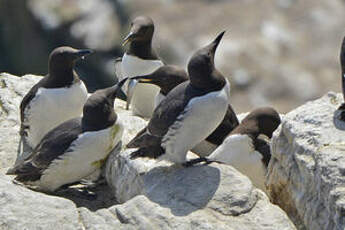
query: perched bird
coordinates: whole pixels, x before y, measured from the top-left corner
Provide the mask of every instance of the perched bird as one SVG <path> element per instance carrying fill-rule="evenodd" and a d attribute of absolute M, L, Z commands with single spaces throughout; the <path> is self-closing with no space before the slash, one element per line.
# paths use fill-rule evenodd
<path fill-rule="evenodd" d="M 231 165 L 244 174 L 248 176 L 256 187 L 265 190 L 265 179 L 267 167 L 271 157 L 270 148 L 269 144 L 263 139 L 258 136 L 262 134 L 270 138 L 271 138 L 274 131 L 277 129 L 281 122 L 279 114 L 273 108 L 267 107 L 262 107 L 254 110 L 242 120 L 241 124 L 235 128 L 218 148 L 208 157 L 195 159 L 188 162 L 185 164 L 188 166 L 204 161 L 208 163 L 213 162 L 218 162 Z"/>
<path fill-rule="evenodd" d="M 74 118 L 61 124 L 47 133 L 39 144 L 35 148 L 29 157 L 22 163 L 8 170 L 7 174 L 16 176 L 15 180 L 33 186 L 37 186 L 39 190 L 50 192 L 54 191 L 63 185 L 79 181 L 92 173 L 100 167 L 111 151 L 120 141 L 123 133 L 123 125 L 118 119 L 113 107 L 116 96 L 120 88 L 126 80 L 126 78 L 113 87 L 95 91 L 88 99 L 83 108 L 83 118 Z"/>
<path fill-rule="evenodd" d="M 69 47 L 58 47 L 51 52 L 48 63 L 48 74 L 34 86 L 30 90 L 23 99 L 20 106 L 20 113 L 21 123 L 20 134 L 31 148 L 34 148 L 49 131 L 63 122 L 70 119 L 81 115 L 83 106 L 87 99 L 87 90 L 84 84 L 73 69 L 76 61 L 92 53 L 92 50 L 80 50 Z"/>
<path fill-rule="evenodd" d="M 345 36 L 344 38 L 341 47 L 340 57 L 340 61 L 342 72 L 342 90 L 344 101 L 345 99 Z M 345 103 L 344 103 L 337 109 L 341 111 L 340 116 L 340 120 L 345 121 Z"/>
<path fill-rule="evenodd" d="M 183 82 L 189 80 L 187 73 L 182 69 L 178 67 L 169 65 L 166 65 L 159 68 L 151 74 L 140 76 L 131 78 L 137 80 L 141 83 L 147 83 L 156 85 L 160 87 L 160 91 L 157 95 L 155 101 L 155 108 L 163 100 L 172 89 Z M 221 123 L 206 139 L 202 141 L 191 150 L 201 157 L 207 156 L 217 148 L 217 146 L 221 144 L 225 138 L 239 123 L 236 114 L 229 103 L 226 114 Z M 134 145 L 131 147 L 140 147 Z"/>
<path fill-rule="evenodd" d="M 154 24 L 151 18 L 145 16 L 141 16 L 135 18 L 132 22 L 129 34 L 125 37 L 123 45 L 130 43 L 129 48 L 125 53 L 122 58 L 117 59 L 115 64 L 116 74 L 120 81 L 125 77 L 132 77 L 140 75 L 150 74 L 151 73 L 164 64 L 157 55 L 155 51 L 152 47 L 152 39 L 154 31 Z M 134 115 L 142 116 L 147 118 L 151 116 L 154 109 L 154 99 L 159 90 L 159 88 L 153 85 L 138 84 L 137 80 L 129 80 L 127 84 L 124 85 L 124 90 L 127 97 L 127 110 L 130 104 Z"/>
<path fill-rule="evenodd" d="M 157 107 L 146 129 L 140 131 L 137 135 L 127 146 L 130 148 L 136 146 L 140 147 L 137 151 L 131 154 L 131 158 L 142 157 L 158 158 L 170 161 L 176 163 L 185 163 L 187 152 L 213 132 L 221 122 L 225 116 L 228 105 L 230 90 L 230 84 L 214 66 L 214 57 L 216 49 L 225 32 L 221 32 L 213 42 L 195 52 L 188 64 L 188 72 L 191 80 L 182 83 L 175 87 Z"/>

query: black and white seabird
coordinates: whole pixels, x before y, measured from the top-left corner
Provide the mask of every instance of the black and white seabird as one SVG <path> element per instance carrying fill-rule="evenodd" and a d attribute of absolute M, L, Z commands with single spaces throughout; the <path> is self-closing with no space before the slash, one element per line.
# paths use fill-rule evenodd
<path fill-rule="evenodd" d="M 120 142 L 124 127 L 117 117 L 113 107 L 115 98 L 120 88 L 126 80 L 126 78 L 113 87 L 95 91 L 88 99 L 83 108 L 83 117 L 79 118 L 74 118 L 61 124 L 47 133 L 39 144 L 35 148 L 29 157 L 23 162 L 8 170 L 7 174 L 12 175 L 17 175 L 15 180 L 30 185 L 35 186 L 40 190 L 50 192 L 54 191 L 64 185 L 79 181 L 92 173 L 101 167 L 103 162 L 114 147 Z"/>
<path fill-rule="evenodd" d="M 154 24 L 152 19 L 146 16 L 141 16 L 135 18 L 132 22 L 130 31 L 124 40 L 124 45 L 130 43 L 129 48 L 125 53 L 121 59 L 117 59 L 116 64 L 116 74 L 120 81 L 123 77 L 132 77 L 140 75 L 145 75 L 151 73 L 164 64 L 157 55 L 155 51 L 152 47 L 152 39 L 154 31 Z M 150 85 L 140 84 L 135 80 L 131 80 L 123 87 L 127 97 L 127 110 L 130 103 L 134 115 L 136 115 L 148 118 L 152 115 L 154 108 L 154 99 L 159 90 L 158 86 Z"/>
<path fill-rule="evenodd" d="M 76 61 L 92 53 L 92 50 L 80 50 L 69 47 L 58 47 L 51 52 L 48 63 L 48 74 L 34 86 L 30 90 L 23 99 L 20 106 L 20 111 L 21 125 L 20 134 L 26 141 L 31 148 L 34 148 L 50 130 L 63 122 L 72 118 L 80 116 L 82 112 L 83 106 L 87 99 L 87 90 L 83 82 L 79 78 L 77 74 L 73 69 Z"/>
<path fill-rule="evenodd" d="M 340 57 L 340 61 L 342 73 L 342 91 L 344 100 L 345 102 L 345 38 L 344 36 L 343 41 L 341 47 Z M 343 121 L 345 121 L 345 103 L 344 103 L 337 109 L 341 111 L 340 114 L 339 119 Z"/>
<path fill-rule="evenodd" d="M 140 131 L 137 135 L 127 146 L 130 147 L 140 147 L 136 152 L 132 153 L 131 158 L 142 157 L 158 158 L 176 163 L 185 163 L 187 152 L 213 132 L 221 122 L 225 116 L 228 105 L 230 90 L 230 84 L 214 66 L 214 58 L 216 49 L 225 32 L 221 32 L 213 42 L 203 48 L 198 50 L 191 58 L 188 64 L 188 72 L 191 80 L 182 83 L 175 87 L 157 107 L 146 129 Z"/>
<path fill-rule="evenodd" d="M 225 163 L 233 166 L 239 171 L 250 178 L 253 184 L 257 187 L 265 191 L 265 178 L 268 164 L 270 160 L 271 156 L 269 143 L 267 143 L 260 135 L 262 134 L 270 139 L 274 131 L 277 129 L 281 122 L 280 116 L 273 108 L 267 107 L 263 107 L 254 110 L 243 119 L 239 126 L 238 126 L 227 136 L 222 144 L 209 156 L 205 158 L 193 159 L 185 164 L 189 166 L 204 161 L 208 163 L 213 162 Z"/>
<path fill-rule="evenodd" d="M 187 73 L 182 69 L 176 66 L 166 65 L 159 68 L 151 74 L 140 76 L 131 78 L 137 80 L 141 83 L 147 83 L 156 85 L 160 87 L 160 91 L 157 95 L 155 101 L 155 108 L 163 100 L 172 89 L 183 82 L 189 80 Z M 213 152 L 223 141 L 228 134 L 239 124 L 237 117 L 233 109 L 229 103 L 226 114 L 221 124 L 217 127 L 215 131 L 210 134 L 206 139 L 202 141 L 193 148 L 192 151 L 201 157 L 207 156 Z"/>

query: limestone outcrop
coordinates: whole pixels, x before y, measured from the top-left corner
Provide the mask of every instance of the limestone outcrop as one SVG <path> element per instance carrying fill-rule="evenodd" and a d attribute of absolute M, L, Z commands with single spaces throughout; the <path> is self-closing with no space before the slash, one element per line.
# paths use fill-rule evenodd
<path fill-rule="evenodd" d="M 123 148 L 121 152 L 114 151 L 107 161 L 105 174 L 110 187 L 106 185 L 93 191 L 98 195 L 96 201 L 73 197 L 73 191 L 77 191 L 78 187 L 70 189 L 63 193 L 52 195 L 37 192 L 12 182 L 13 177 L 4 175 L 8 167 L 12 166 L 17 156 L 19 121 L 19 104 L 26 91 L 40 78 L 36 76 L 25 76 L 21 78 L 7 74 L 0 74 L 0 127 L 2 135 L 0 139 L 0 157 L 6 160 L 1 160 L 0 179 L 0 229 L 129 229 L 256 229 L 282 229 L 286 230 L 295 229 L 293 224 L 282 210 L 277 206 L 272 204 L 264 193 L 253 186 L 249 179 L 230 166 L 214 163 L 207 166 L 199 166 L 188 168 L 178 167 L 165 162 L 158 162 L 154 160 L 143 159 L 129 160 L 128 155 L 130 150 Z M 122 142 L 126 144 L 140 129 L 146 125 L 146 121 L 140 118 L 132 116 L 130 112 L 124 109 L 124 103 L 118 100 L 115 104 L 115 109 L 126 128 Z"/>
<path fill-rule="evenodd" d="M 343 101 L 342 95 L 331 92 L 316 101 L 309 102 L 286 114 L 280 127 L 275 133 L 272 142 L 272 158 L 270 162 L 267 182 L 272 201 L 284 209 L 294 220 L 299 225 L 311 230 L 338 229 L 345 229 L 345 124 L 338 119 L 339 113 L 337 109 Z"/>

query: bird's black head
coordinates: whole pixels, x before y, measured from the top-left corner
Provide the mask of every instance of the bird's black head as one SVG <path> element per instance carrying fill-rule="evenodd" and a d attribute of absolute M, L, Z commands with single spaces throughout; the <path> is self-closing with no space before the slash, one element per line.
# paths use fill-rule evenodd
<path fill-rule="evenodd" d="M 114 86 L 108 88 L 95 91 L 88 99 L 85 104 L 83 108 L 83 116 L 82 121 L 83 131 L 94 131 L 104 129 L 111 126 L 116 122 L 117 116 L 114 110 L 114 102 L 117 95 L 119 91 L 127 79 L 127 77 Z"/>
<path fill-rule="evenodd" d="M 131 28 L 129 33 L 125 38 L 123 42 L 123 46 L 124 45 L 129 42 L 129 43 L 134 42 L 151 42 L 153 36 L 154 30 L 154 25 L 153 21 L 150 17 L 144 16 L 139 16 L 134 19 L 131 23 Z"/>
<path fill-rule="evenodd" d="M 59 47 L 53 50 L 50 55 L 49 57 L 49 61 L 48 65 L 50 75 L 51 74 L 57 74 L 72 71 L 76 61 L 92 53 L 93 53 L 93 51 L 89 49 L 83 49 L 81 50 L 75 49 L 71 47 L 63 46 L 64 47 Z"/>
<path fill-rule="evenodd" d="M 209 81 L 213 78 L 221 78 L 221 74 L 215 69 L 214 62 L 215 53 L 218 46 L 225 32 L 224 31 L 218 35 L 217 38 L 208 45 L 196 51 L 193 55 L 189 61 L 188 66 L 188 73 L 190 77 L 191 83 L 194 86 L 198 88 L 203 88 L 207 87 Z"/>
<path fill-rule="evenodd" d="M 281 122 L 280 116 L 276 110 L 270 107 L 263 107 L 254 110 L 243 119 L 240 125 L 241 126 L 243 126 L 246 133 L 250 135 L 255 138 L 259 135 L 263 134 L 270 138 L 272 137 L 273 132 L 277 129 Z"/>
<path fill-rule="evenodd" d="M 132 78 L 132 79 L 136 79 L 141 83 L 147 83 L 156 85 L 161 88 L 161 93 L 166 96 L 172 89 L 183 82 L 188 80 L 188 76 L 185 70 L 176 66 L 170 65 L 164 65 L 156 70 L 152 73 L 148 75 L 138 76 Z"/>

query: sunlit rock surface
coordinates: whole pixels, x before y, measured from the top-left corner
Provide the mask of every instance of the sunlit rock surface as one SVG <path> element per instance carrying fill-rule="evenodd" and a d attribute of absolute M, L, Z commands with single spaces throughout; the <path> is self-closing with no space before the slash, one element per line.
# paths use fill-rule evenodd
<path fill-rule="evenodd" d="M 309 230 L 337 229 L 345 229 L 345 133 L 345 123 L 338 119 L 339 113 L 337 109 L 343 102 L 343 95 L 330 92 L 318 100 L 309 102 L 286 114 L 280 127 L 275 133 L 272 142 L 272 158 L 269 165 L 268 180 L 268 189 L 274 203 L 279 204 L 294 220 L 296 224 L 303 225 Z"/>
<path fill-rule="evenodd" d="M 13 177 L 4 175 L 7 168 L 13 165 L 17 156 L 19 121 L 19 113 L 18 109 L 21 99 L 30 87 L 41 78 L 37 76 L 26 76 L 22 78 L 7 74 L 0 74 L 0 84 L 1 88 L 0 99 L 0 128 L 2 132 L 0 157 L 5 160 L 1 160 L 0 181 L 0 203 L 2 208 L 0 214 L 0 229 L 25 229 L 153 229 L 244 229 L 296 229 L 287 216 L 278 206 L 271 204 L 265 194 L 253 186 L 249 179 L 238 172 L 233 167 L 214 163 L 207 166 L 199 166 L 188 168 L 177 167 L 165 162 L 158 163 L 154 160 L 140 159 L 133 161 L 128 160 L 129 149 L 120 153 L 113 151 L 107 163 L 106 177 L 111 186 L 98 186 L 92 190 L 98 196 L 94 199 L 77 196 L 78 187 L 52 195 L 45 194 L 34 191 L 12 182 Z M 140 118 L 131 116 L 129 111 L 124 110 L 124 103 L 118 100 L 115 104 L 115 110 L 126 127 L 123 139 L 124 145 L 147 123 Z"/>

